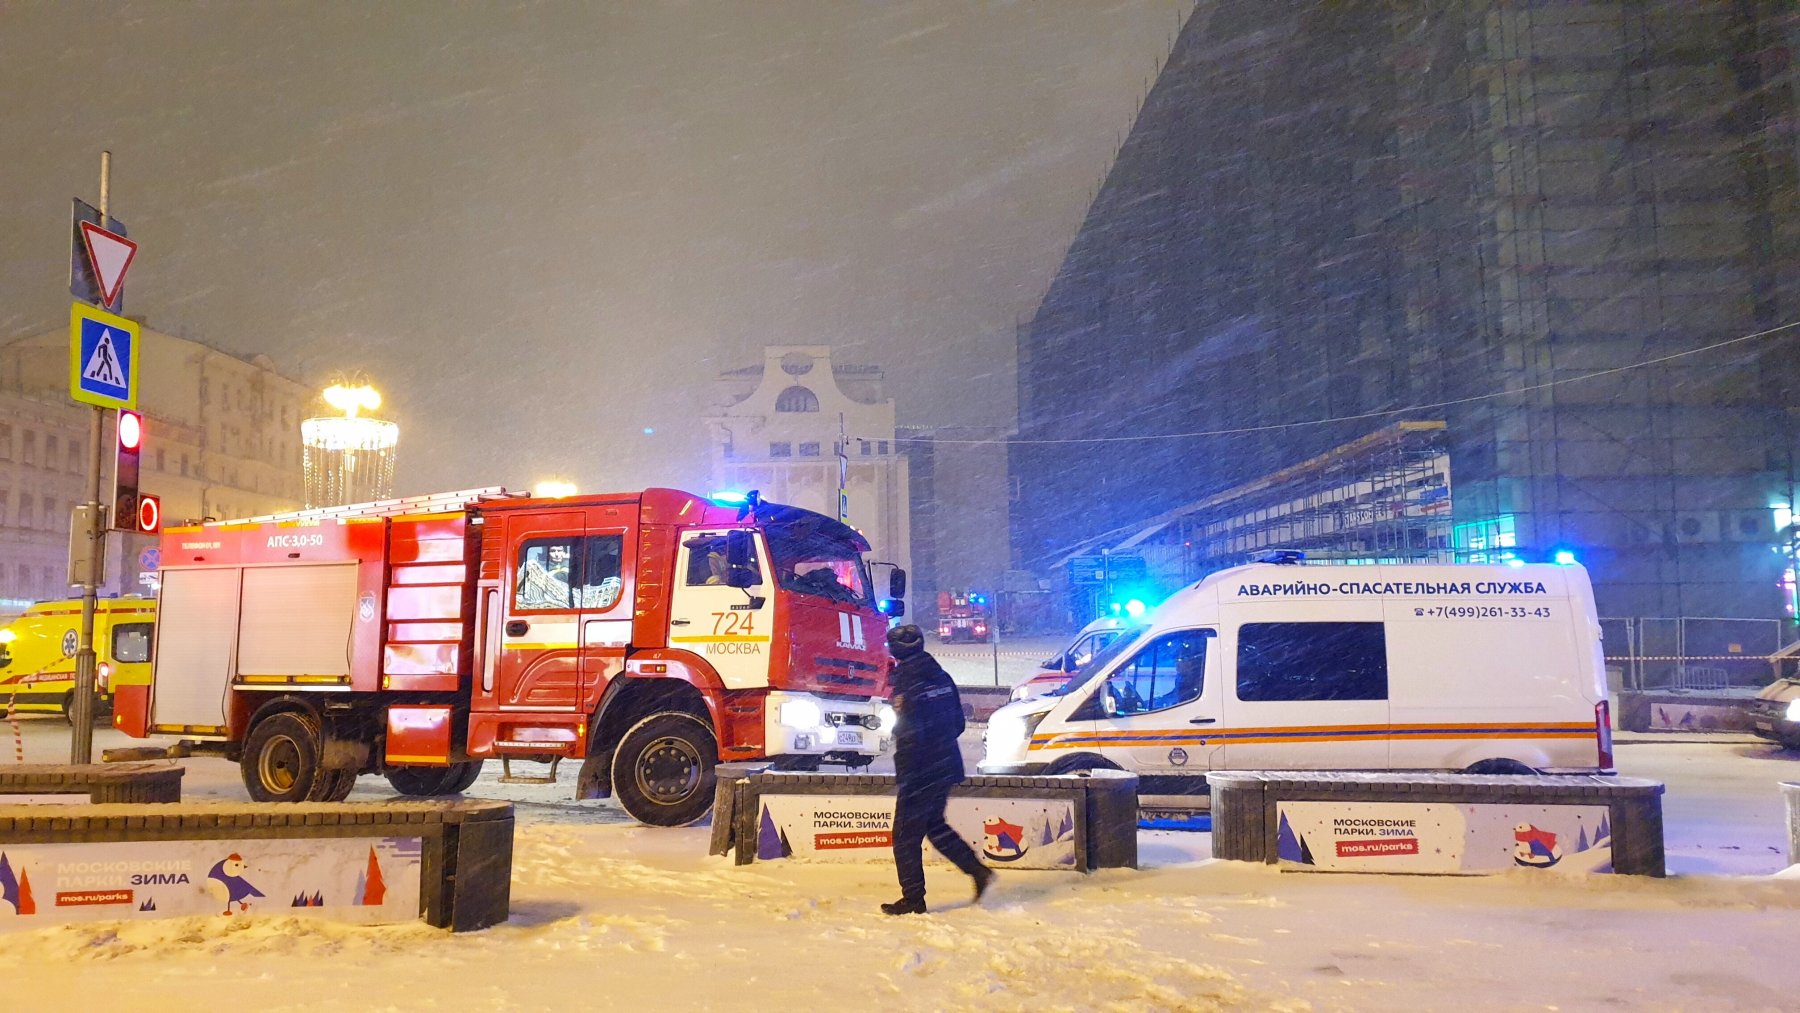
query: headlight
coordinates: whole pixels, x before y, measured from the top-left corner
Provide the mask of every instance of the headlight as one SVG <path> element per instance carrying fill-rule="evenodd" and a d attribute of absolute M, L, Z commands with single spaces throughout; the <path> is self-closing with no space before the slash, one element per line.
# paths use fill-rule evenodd
<path fill-rule="evenodd" d="M 782 703 L 778 713 L 779 722 L 784 726 L 814 730 L 822 723 L 823 713 L 816 703 L 806 700 L 791 700 Z"/>
<path fill-rule="evenodd" d="M 997 759 L 1021 756 L 1026 751 L 1030 737 L 1047 712 L 1039 712 L 1022 716 L 996 716 L 990 719 L 984 745 L 987 756 Z"/>
<path fill-rule="evenodd" d="M 1013 688 L 1009 699 L 1014 702 L 1026 699 L 1029 694 L 1029 689 L 1027 685 L 1023 683 Z"/>
<path fill-rule="evenodd" d="M 879 730 L 884 736 L 892 733 L 897 724 L 897 711 L 890 705 L 884 704 L 878 709 Z"/>
<path fill-rule="evenodd" d="M 1788 702 L 1786 713 L 1786 720 L 1800 722 L 1800 697 Z"/>

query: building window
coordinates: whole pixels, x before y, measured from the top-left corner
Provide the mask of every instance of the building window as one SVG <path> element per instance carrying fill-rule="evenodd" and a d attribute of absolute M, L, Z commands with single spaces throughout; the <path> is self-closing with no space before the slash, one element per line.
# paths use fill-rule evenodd
<path fill-rule="evenodd" d="M 22 459 L 25 464 L 32 465 L 37 463 L 37 433 L 31 429 L 23 432 L 23 448 Z"/>
<path fill-rule="evenodd" d="M 166 470 L 165 465 L 165 450 L 162 448 L 157 448 L 155 455 L 155 469 L 160 472 Z"/>
<path fill-rule="evenodd" d="M 815 440 L 808 442 L 803 442 L 799 444 L 799 456 L 806 457 L 817 457 L 821 456 L 821 444 Z"/>
<path fill-rule="evenodd" d="M 26 493 L 21 493 L 19 500 L 19 515 L 18 526 L 22 528 L 31 528 L 35 526 L 32 497 Z M 20 573 L 24 573 L 23 566 Z"/>
<path fill-rule="evenodd" d="M 54 570 L 48 566 L 41 569 L 42 581 L 42 586 L 47 592 L 55 588 L 55 581 Z"/>
<path fill-rule="evenodd" d="M 0 460 L 11 460 L 13 456 L 12 426 L 7 423 L 0 423 Z"/>
<path fill-rule="evenodd" d="M 878 441 L 878 448 L 877 452 L 878 456 L 887 456 L 889 453 L 889 442 L 884 440 L 885 441 Z"/>
<path fill-rule="evenodd" d="M 190 464 L 188 454 L 183 454 L 180 459 L 180 475 L 184 477 L 188 477 L 190 470 Z"/>
<path fill-rule="evenodd" d="M 18 587 L 21 592 L 25 592 L 29 590 L 31 583 L 30 568 L 24 564 L 17 565 L 17 577 Z"/>
<path fill-rule="evenodd" d="M 870 456 L 872 451 L 872 447 L 869 441 L 865 440 L 859 440 L 859 456 Z"/>
<path fill-rule="evenodd" d="M 77 441 L 71 440 L 68 446 L 67 463 L 67 468 L 72 474 L 81 472 L 83 463 L 82 458 L 82 445 Z"/>
<path fill-rule="evenodd" d="M 787 388 L 778 395 L 774 409 L 780 413 L 810 413 L 820 411 L 820 403 L 814 392 L 803 386 L 795 385 Z"/>
<path fill-rule="evenodd" d="M 6 526 L 8 520 L 8 516 L 10 499 L 10 490 L 4 489 L 0 489 L 0 527 Z"/>
<path fill-rule="evenodd" d="M 59 438 L 54 434 L 46 434 L 45 445 L 45 467 L 54 468 L 60 455 L 61 444 Z"/>
<path fill-rule="evenodd" d="M 46 495 L 41 498 L 42 510 L 42 522 L 45 527 L 53 529 L 58 526 L 58 503 L 53 497 Z"/>
<path fill-rule="evenodd" d="M 1452 528 L 1452 546 L 1456 553 L 1457 561 L 1465 563 L 1501 563 L 1516 558 L 1516 553 L 1512 551 L 1517 545 L 1515 516 L 1508 513 L 1492 519 L 1475 521 L 1456 525 Z"/>
<path fill-rule="evenodd" d="M 779 457 L 784 458 L 793 456 L 792 443 L 787 441 L 781 441 L 777 442 L 771 442 L 769 446 L 769 456 L 773 458 Z"/>

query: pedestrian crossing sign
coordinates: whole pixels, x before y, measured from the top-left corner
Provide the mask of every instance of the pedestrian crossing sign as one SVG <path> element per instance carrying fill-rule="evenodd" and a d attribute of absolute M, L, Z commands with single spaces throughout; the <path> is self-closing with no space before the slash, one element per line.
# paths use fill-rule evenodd
<path fill-rule="evenodd" d="M 141 345 L 139 324 L 76 301 L 72 306 L 70 328 L 70 394 L 75 401 L 105 408 L 136 409 L 139 354 Z"/>

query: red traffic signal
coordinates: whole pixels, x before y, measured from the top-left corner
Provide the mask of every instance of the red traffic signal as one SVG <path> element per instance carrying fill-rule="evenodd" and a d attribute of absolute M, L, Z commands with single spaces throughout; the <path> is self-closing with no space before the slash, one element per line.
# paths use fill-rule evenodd
<path fill-rule="evenodd" d="M 136 519 L 136 532 L 154 535 L 160 531 L 161 519 L 160 499 L 156 496 L 147 494 L 138 496 Z"/>
<path fill-rule="evenodd" d="M 117 435 L 120 451 L 125 452 L 136 452 L 141 450 L 142 440 L 142 418 L 136 411 L 120 410 L 117 422 Z"/>
<path fill-rule="evenodd" d="M 116 445 L 113 492 L 110 526 L 115 530 L 128 531 L 141 530 L 138 503 L 140 498 L 139 483 L 144 431 L 142 416 L 137 412 L 120 408 L 116 420 Z"/>

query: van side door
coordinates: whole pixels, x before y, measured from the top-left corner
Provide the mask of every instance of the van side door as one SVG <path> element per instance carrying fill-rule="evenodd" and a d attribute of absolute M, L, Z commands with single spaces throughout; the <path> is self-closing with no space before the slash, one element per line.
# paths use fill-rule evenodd
<path fill-rule="evenodd" d="M 1271 615 L 1269 621 L 1244 621 L 1225 630 L 1223 647 L 1232 652 L 1231 679 L 1225 693 L 1225 715 L 1231 732 L 1223 760 L 1229 769 L 1387 769 L 1390 728 L 1385 624 L 1376 610 L 1367 617 L 1300 621 Z"/>
<path fill-rule="evenodd" d="M 1217 729 L 1221 711 L 1219 681 L 1212 673 L 1216 668 L 1216 631 L 1207 627 L 1163 633 L 1155 637 L 1097 682 L 1076 716 L 1095 720 L 1093 739 L 1102 746 L 1100 753 L 1128 770 L 1151 775 L 1203 774 L 1217 765 L 1213 760 L 1220 750 Z"/>

